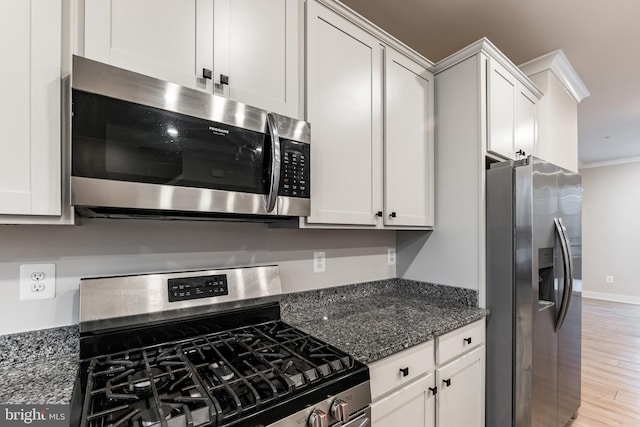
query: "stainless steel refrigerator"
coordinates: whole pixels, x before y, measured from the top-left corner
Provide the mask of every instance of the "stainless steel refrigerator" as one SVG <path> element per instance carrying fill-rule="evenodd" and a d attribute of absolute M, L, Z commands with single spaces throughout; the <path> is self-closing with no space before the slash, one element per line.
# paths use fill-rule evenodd
<path fill-rule="evenodd" d="M 486 207 L 487 277 L 487 306 L 491 311 L 487 324 L 486 426 L 494 427 L 563 427 L 574 417 L 580 405 L 581 373 L 581 213 L 582 192 L 580 175 L 533 157 L 522 160 L 496 163 L 487 171 Z"/>

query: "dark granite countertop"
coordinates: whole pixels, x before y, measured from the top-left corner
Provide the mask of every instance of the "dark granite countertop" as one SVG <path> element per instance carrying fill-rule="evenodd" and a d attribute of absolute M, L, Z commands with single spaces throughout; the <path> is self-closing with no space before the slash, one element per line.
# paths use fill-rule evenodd
<path fill-rule="evenodd" d="M 398 279 L 393 279 L 284 295 L 281 303 L 283 320 L 339 348 L 365 363 L 370 363 L 482 318 L 488 314 L 487 310 L 477 308 L 477 291 Z M 0 336 L 0 404 L 66 404 L 70 402 L 79 363 L 79 333 L 77 325 L 17 334 Z"/>
<path fill-rule="evenodd" d="M 285 295 L 281 303 L 283 320 L 328 343 L 350 354 L 363 363 L 371 363 L 455 329 L 483 318 L 488 314 L 488 310 L 477 308 L 477 292 L 472 290 L 397 279 Z"/>
<path fill-rule="evenodd" d="M 73 386 L 77 373 L 79 362 L 79 332 L 77 326 L 64 327 L 10 335 L 0 336 L 0 404 L 68 404 L 71 400 Z"/>

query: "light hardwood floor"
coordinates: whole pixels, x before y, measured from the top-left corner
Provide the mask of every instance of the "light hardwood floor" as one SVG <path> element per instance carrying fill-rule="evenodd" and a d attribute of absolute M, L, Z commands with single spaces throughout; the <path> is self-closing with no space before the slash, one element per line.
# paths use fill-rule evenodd
<path fill-rule="evenodd" d="M 640 427 L 640 306 L 583 298 L 582 359 L 582 401 L 577 417 L 570 427 L 606 427 L 611 426 Z"/>

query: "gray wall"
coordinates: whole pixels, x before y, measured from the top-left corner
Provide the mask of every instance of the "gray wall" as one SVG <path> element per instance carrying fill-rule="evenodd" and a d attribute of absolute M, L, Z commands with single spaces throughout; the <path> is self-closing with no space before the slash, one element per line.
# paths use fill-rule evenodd
<path fill-rule="evenodd" d="M 580 171 L 583 178 L 583 288 L 586 296 L 592 296 L 615 300 L 640 303 L 640 288 L 638 281 L 640 274 L 640 200 L 638 187 L 640 183 L 640 162 L 584 169 Z M 606 275 L 614 275 L 614 283 L 606 283 Z"/>
<path fill-rule="evenodd" d="M 127 220 L 83 219 L 81 226 L 0 226 L 0 310 L 2 317 L 0 324 L 0 335 L 10 333 L 75 324 L 78 319 L 78 284 L 81 277 L 112 275 L 265 264 L 280 264 L 282 285 L 284 293 L 396 277 L 395 267 L 387 264 L 387 248 L 396 246 L 395 232 L 375 230 L 355 231 L 269 229 L 265 224 L 209 222 L 182 222 Z M 56 298 L 51 300 L 19 301 L 19 266 L 24 263 L 56 263 Z M 313 251 L 326 251 L 327 264 L 325 273 L 313 273 Z"/>

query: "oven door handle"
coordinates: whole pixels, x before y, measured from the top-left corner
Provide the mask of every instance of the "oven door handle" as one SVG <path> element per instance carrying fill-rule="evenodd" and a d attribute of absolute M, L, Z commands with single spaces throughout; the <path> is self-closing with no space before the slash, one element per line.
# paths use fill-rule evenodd
<path fill-rule="evenodd" d="M 364 414 L 359 417 L 355 419 L 351 420 L 345 424 L 342 425 L 342 427 L 369 427 L 370 425 L 370 418 L 368 414 Z"/>
<path fill-rule="evenodd" d="M 277 197 L 280 186 L 281 154 L 281 145 L 277 125 L 277 121 L 275 117 L 272 113 L 268 113 L 266 119 L 268 131 L 271 137 L 271 161 L 270 170 L 271 168 L 269 187 L 265 200 L 265 207 L 267 212 L 271 213 L 276 206 Z"/>

